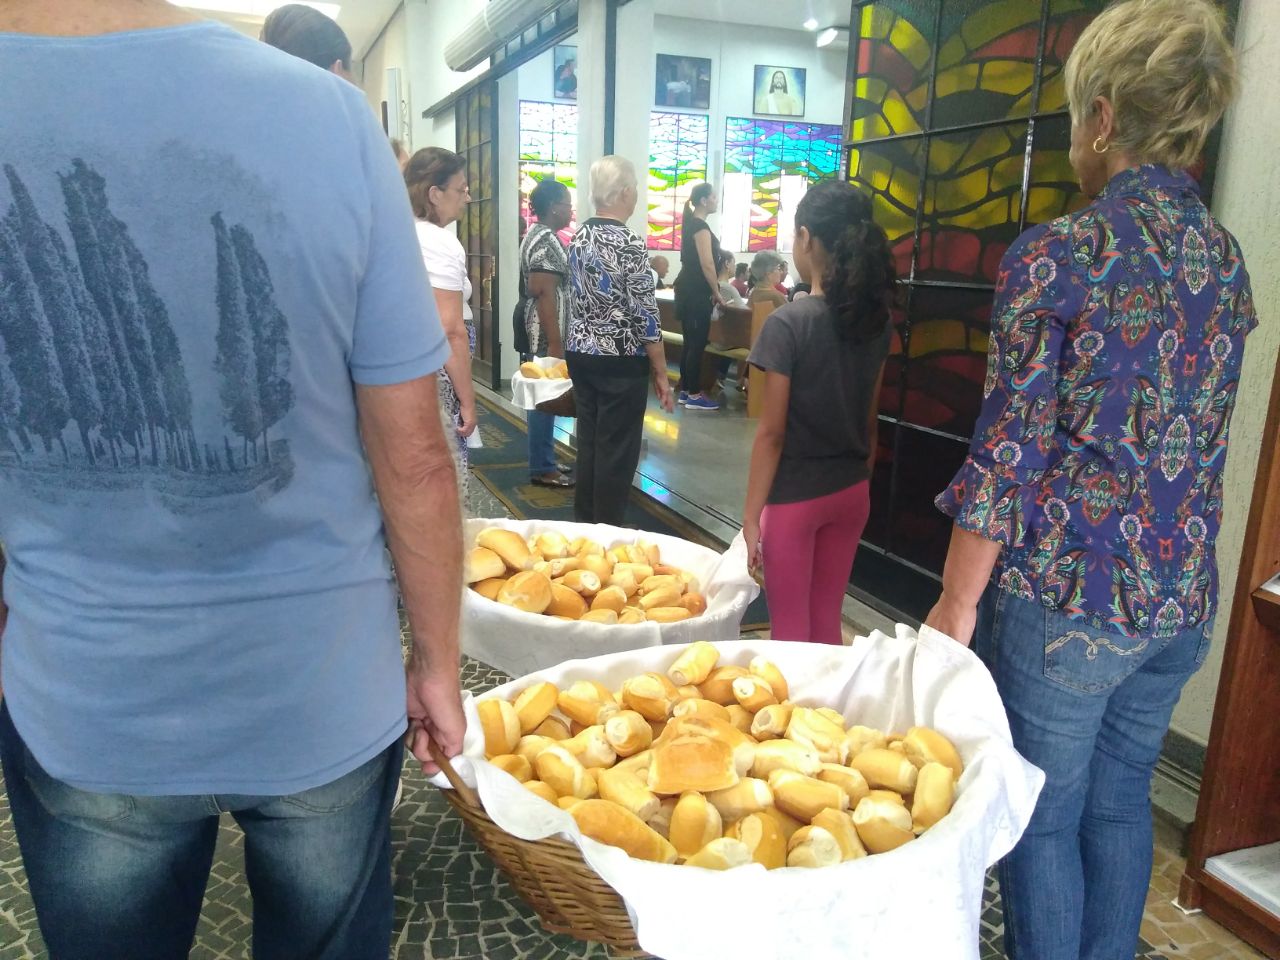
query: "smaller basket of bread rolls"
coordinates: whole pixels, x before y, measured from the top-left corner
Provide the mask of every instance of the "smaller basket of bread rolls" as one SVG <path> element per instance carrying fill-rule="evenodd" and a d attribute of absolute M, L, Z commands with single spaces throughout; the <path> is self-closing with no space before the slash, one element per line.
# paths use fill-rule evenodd
<path fill-rule="evenodd" d="M 464 523 L 467 585 L 461 636 L 463 651 L 512 675 L 521 675 L 572 659 L 651 646 L 738 638 L 744 612 L 759 590 L 749 572 L 741 536 L 723 553 L 677 538 L 611 526 L 552 522 L 474 519 Z"/>
<path fill-rule="evenodd" d="M 705 642 L 646 649 L 565 663 L 465 700 L 468 728 L 462 755 L 442 765 L 449 801 L 548 929 L 599 942 L 628 955 L 652 954 L 669 960 L 924 957 L 978 958 L 977 933 L 986 868 L 1012 847 L 1030 818 L 1044 776 L 1012 750 L 1006 718 L 989 674 L 972 653 L 933 631 L 899 627 L 897 637 L 876 632 L 845 648 L 769 641 Z"/>
<path fill-rule="evenodd" d="M 563 359 L 542 357 L 523 362 L 511 377 L 513 402 L 523 409 L 535 409 L 555 416 L 576 417 L 576 406 L 567 364 Z"/>

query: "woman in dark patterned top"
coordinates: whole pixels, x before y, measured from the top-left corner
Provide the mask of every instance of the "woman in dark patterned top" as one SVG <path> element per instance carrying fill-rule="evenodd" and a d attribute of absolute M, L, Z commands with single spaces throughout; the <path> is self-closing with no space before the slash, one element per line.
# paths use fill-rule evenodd
<path fill-rule="evenodd" d="M 625 158 L 609 155 L 592 164 L 589 182 L 596 215 L 580 225 L 570 246 L 569 259 L 572 290 L 571 321 L 565 350 L 577 404 L 578 469 L 575 502 L 575 520 L 620 525 L 623 521 L 632 481 L 639 457 L 649 379 L 664 410 L 672 412 L 674 407 L 659 328 L 653 281 L 643 241 L 624 223 L 634 212 L 639 194 L 634 166 Z"/>
<path fill-rule="evenodd" d="M 569 286 L 567 253 L 557 233 L 571 224 L 573 209 L 568 187 L 554 179 L 540 181 L 530 194 L 530 204 L 537 220 L 525 235 L 520 252 L 522 289 L 525 314 L 524 320 L 532 356 L 564 358 L 563 339 L 569 316 Z M 530 479 L 537 486 L 572 487 L 574 482 L 560 471 L 555 458 L 554 435 L 554 415 L 533 409 L 527 412 Z"/>
<path fill-rule="evenodd" d="M 1023 234 L 1004 256 L 998 279 L 984 401 L 969 457 L 937 504 L 956 519 L 941 598 L 926 621 L 964 644 L 974 640 L 1005 701 L 1015 746 L 1048 777 L 1030 827 L 1000 870 L 1010 957 L 1044 960 L 1133 956 L 1151 865 L 1150 777 L 1179 692 L 1207 655 L 1217 597 L 1214 545 L 1222 513 L 1222 471 L 1246 335 L 1256 322 L 1240 248 L 1204 205 L 1188 173 L 1235 91 L 1235 59 L 1218 8 L 1206 0 L 1127 0 L 1109 7 L 1081 35 L 1064 71 L 1072 119 L 1071 162 L 1093 204 Z"/>

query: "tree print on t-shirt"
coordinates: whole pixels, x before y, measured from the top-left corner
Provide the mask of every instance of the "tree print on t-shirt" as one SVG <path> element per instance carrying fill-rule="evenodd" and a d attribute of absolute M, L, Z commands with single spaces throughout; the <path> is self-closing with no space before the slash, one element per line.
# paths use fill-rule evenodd
<path fill-rule="evenodd" d="M 63 200 L 67 242 L 56 225 L 43 219 L 29 188 L 12 164 L 3 167 L 12 202 L 0 222 L 0 473 L 18 471 L 52 500 L 71 490 L 99 492 L 147 488 L 168 508 L 181 512 L 208 498 L 257 491 L 259 497 L 283 490 L 293 475 L 287 440 L 270 434 L 294 404 L 288 322 L 276 301 L 270 273 L 250 231 L 240 223 L 228 226 L 220 212 L 212 218 L 208 253 L 217 260 L 217 323 L 215 361 L 224 428 L 223 436 L 200 436 L 193 423 L 194 405 L 213 398 L 194 398 L 169 308 L 153 286 L 147 261 L 110 205 L 106 180 L 88 163 L 78 158 L 56 176 Z"/>

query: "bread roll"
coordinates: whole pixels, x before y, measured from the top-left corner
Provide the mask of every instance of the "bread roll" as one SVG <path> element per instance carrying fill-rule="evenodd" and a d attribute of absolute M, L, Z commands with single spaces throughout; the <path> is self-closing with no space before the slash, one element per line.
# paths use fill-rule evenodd
<path fill-rule="evenodd" d="M 652 760 L 653 752 L 650 748 L 619 760 L 612 769 L 627 770 L 639 775 L 643 782 L 648 782 L 648 773 Z"/>
<path fill-rule="evenodd" d="M 681 735 L 693 735 L 708 736 L 722 740 L 730 745 L 733 755 L 735 768 L 740 776 L 746 776 L 752 769 L 757 745 L 753 739 L 728 722 L 711 717 L 686 717 L 672 718 L 661 736 L 654 745 Z"/>
<path fill-rule="evenodd" d="M 658 795 L 680 794 L 690 791 L 705 793 L 730 787 L 738 782 L 739 776 L 735 766 L 733 749 L 724 739 L 688 733 L 655 745 L 649 775 L 649 788 Z"/>
<path fill-rule="evenodd" d="M 485 580 L 505 577 L 507 569 L 505 562 L 497 553 L 490 549 L 483 547 L 473 547 L 468 555 L 466 577 L 468 583 L 474 583 Z"/>
<path fill-rule="evenodd" d="M 549 803 L 556 804 L 558 800 L 558 796 L 553 788 L 549 785 L 541 781 L 534 780 L 523 782 L 522 786 L 537 796 Z"/>
<path fill-rule="evenodd" d="M 635 544 L 636 548 L 644 554 L 647 563 L 651 566 L 657 566 L 661 561 L 661 554 L 660 547 L 655 543 L 645 540 L 637 540 Z"/>
<path fill-rule="evenodd" d="M 655 607 L 645 611 L 646 621 L 658 623 L 670 623 L 681 622 L 691 618 L 692 614 L 682 606 L 668 606 L 664 607 Z"/>
<path fill-rule="evenodd" d="M 552 583 L 546 576 L 532 571 L 527 571 L 513 575 L 500 590 L 497 598 L 498 602 L 529 613 L 540 614 L 547 610 L 552 601 Z"/>
<path fill-rule="evenodd" d="M 527 687 L 517 695 L 513 703 L 520 725 L 522 735 L 532 733 L 537 726 L 547 719 L 555 708 L 559 692 L 555 685 L 548 682 L 540 682 Z"/>
<path fill-rule="evenodd" d="M 631 555 L 628 553 L 626 545 L 619 544 L 611 547 L 605 552 L 605 556 L 616 564 L 619 563 L 628 563 L 632 562 Z"/>
<path fill-rule="evenodd" d="M 585 729 L 575 736 L 558 744 L 572 753 L 586 768 L 610 767 L 617 761 L 616 753 L 607 738 L 604 725 L 594 725 Z"/>
<path fill-rule="evenodd" d="M 521 375 L 530 379 L 546 379 L 546 374 L 540 365 L 533 361 L 527 361 L 520 364 L 519 371 Z"/>
<path fill-rule="evenodd" d="M 920 768 L 911 809 L 913 832 L 919 835 L 934 825 L 950 812 L 954 800 L 955 778 L 951 768 L 941 763 L 930 761 Z"/>
<path fill-rule="evenodd" d="M 607 690 L 601 693 L 601 688 L 589 681 L 576 681 L 560 693 L 557 701 L 560 711 L 572 721 L 588 726 L 604 723 L 610 717 L 619 712 L 619 707 Z"/>
<path fill-rule="evenodd" d="M 903 794 L 910 794 L 915 788 L 918 772 L 916 768 L 907 757 L 886 748 L 865 750 L 848 762 L 849 766 L 861 773 L 870 787 L 888 789 Z"/>
<path fill-rule="evenodd" d="M 845 738 L 848 749 L 848 757 L 851 758 L 868 749 L 884 748 L 887 744 L 887 737 L 883 732 L 866 726 L 852 726 L 846 731 Z"/>
<path fill-rule="evenodd" d="M 813 818 L 812 825 L 826 830 L 835 838 L 841 849 L 842 860 L 846 861 L 864 858 L 868 855 L 855 827 L 850 813 L 831 809 L 823 811 Z"/>
<path fill-rule="evenodd" d="M 790 770 L 811 777 L 816 777 L 821 770 L 822 764 L 818 754 L 810 747 L 785 739 L 766 741 L 757 745 L 752 770 L 753 777 L 767 779 L 772 772 L 779 769 Z"/>
<path fill-rule="evenodd" d="M 616 625 L 619 621 L 619 617 L 617 613 L 610 609 L 593 609 L 588 611 L 579 619 L 583 622 L 589 622 L 607 625 Z"/>
<path fill-rule="evenodd" d="M 562 810 L 569 812 L 580 803 L 585 802 L 580 798 L 571 795 L 557 798 L 557 805 Z"/>
<path fill-rule="evenodd" d="M 725 706 L 738 703 L 732 688 L 732 680 L 749 675 L 745 669 L 735 666 L 722 666 L 712 670 L 705 681 L 698 684 L 704 698 Z"/>
<path fill-rule="evenodd" d="M 842 861 L 843 857 L 838 841 L 826 830 L 820 827 L 810 825 L 801 828 L 789 839 L 786 865 L 790 867 L 817 868 L 832 866 Z"/>
<path fill-rule="evenodd" d="M 628 574 L 637 582 L 636 593 L 641 592 L 640 585 L 654 575 L 652 569 L 646 562 L 624 562 L 615 563 L 613 571 L 616 574 Z"/>
<path fill-rule="evenodd" d="M 786 733 L 794 706 L 788 702 L 764 706 L 753 715 L 750 734 L 760 741 L 784 737 Z"/>
<path fill-rule="evenodd" d="M 941 763 L 951 769 L 955 779 L 958 781 L 964 770 L 964 764 L 957 750 L 950 740 L 935 730 L 927 727 L 912 727 L 907 733 L 902 741 L 905 754 L 917 768 L 921 768 L 928 763 L 933 762 Z"/>
<path fill-rule="evenodd" d="M 638 594 L 638 583 L 633 573 L 621 565 L 617 565 L 607 578 L 602 581 L 607 585 L 621 592 L 624 606 L 628 599 Z"/>
<path fill-rule="evenodd" d="M 695 592 L 683 594 L 679 601 L 679 605 L 688 611 L 691 617 L 696 617 L 701 615 L 706 612 L 707 606 L 707 602 L 705 598 L 701 593 Z"/>
<path fill-rule="evenodd" d="M 568 571 L 560 581 L 567 587 L 588 598 L 594 597 L 602 587 L 601 578 L 587 568 Z"/>
<path fill-rule="evenodd" d="M 498 594 L 507 581 L 507 577 L 496 577 L 483 580 L 472 584 L 471 587 L 475 592 L 489 600 L 496 601 Z"/>
<path fill-rule="evenodd" d="M 613 564 L 601 555 L 584 554 L 576 558 L 581 566 L 577 568 L 591 573 L 598 578 L 601 583 L 607 582 L 613 571 Z"/>
<path fill-rule="evenodd" d="M 751 814 L 759 813 L 774 805 L 774 799 L 772 791 L 765 780 L 754 778 L 743 778 L 735 786 L 706 794 L 706 800 L 718 810 L 724 822 L 733 822 Z"/>
<path fill-rule="evenodd" d="M 822 764 L 816 776 L 820 780 L 836 784 L 842 788 L 849 797 L 849 808 L 854 808 L 861 799 L 868 795 L 869 786 L 861 773 L 850 767 L 833 764 Z"/>
<path fill-rule="evenodd" d="M 673 698 L 659 676 L 655 674 L 644 674 L 628 679 L 622 686 L 623 704 L 627 709 L 635 711 L 649 721 L 661 721 L 667 719 L 673 706 Z"/>
<path fill-rule="evenodd" d="M 790 719 L 786 734 L 787 738 L 809 746 L 816 750 L 823 762 L 844 764 L 847 754 L 847 747 L 844 730 L 825 716 L 813 709 L 795 706 Z"/>
<path fill-rule="evenodd" d="M 789 699 L 789 686 L 780 669 L 773 663 L 762 656 L 756 656 L 749 662 L 749 670 L 751 674 L 765 680 L 771 686 L 775 699 L 780 703 Z"/>
<path fill-rule="evenodd" d="M 637 608 L 626 607 L 618 613 L 618 618 L 617 623 L 621 625 L 632 625 L 641 624 L 646 622 L 646 618 L 643 612 Z"/>
<path fill-rule="evenodd" d="M 570 557 L 569 542 L 564 535 L 556 531 L 546 531 L 536 536 L 536 548 L 546 560 L 565 558 Z"/>
<path fill-rule="evenodd" d="M 737 729 L 745 735 L 750 736 L 753 718 L 753 714 L 738 704 L 733 704 L 725 708 L 729 716 L 729 722 Z"/>
<path fill-rule="evenodd" d="M 730 835 L 744 843 L 750 851 L 753 860 L 768 869 L 775 869 L 786 865 L 787 838 L 784 834 L 778 819 L 763 812 L 750 814 L 735 823 L 730 830 L 726 830 L 726 836 Z M 797 822 L 796 829 L 800 826 Z"/>
<path fill-rule="evenodd" d="M 640 602 L 641 608 L 647 612 L 658 608 L 672 608 L 679 609 L 687 615 L 688 611 L 678 605 L 682 593 L 676 584 L 660 586 L 649 593 L 642 595 Z"/>
<path fill-rule="evenodd" d="M 674 863 L 676 859 L 675 848 L 635 814 L 607 800 L 586 800 L 573 808 L 571 814 L 583 834 L 599 842 L 618 847 L 634 858 L 663 863 Z"/>
<path fill-rule="evenodd" d="M 591 602 L 591 610 L 598 610 L 604 609 L 613 611 L 615 614 L 620 613 L 626 604 L 627 596 L 619 586 L 611 585 L 603 588 L 594 596 Z"/>
<path fill-rule="evenodd" d="M 842 713 L 832 708 L 825 707 L 816 708 L 816 712 L 829 720 L 843 732 L 846 726 L 846 721 Z"/>
<path fill-rule="evenodd" d="M 539 779 L 551 786 L 559 796 L 574 796 L 584 800 L 597 795 L 596 781 L 588 774 L 586 769 L 572 753 L 560 745 L 553 745 L 540 752 L 534 762 L 534 767 Z"/>
<path fill-rule="evenodd" d="M 490 759 L 492 764 L 512 776 L 519 782 L 523 783 L 533 779 L 532 765 L 528 759 L 522 756 L 514 754 L 504 754 Z"/>
<path fill-rule="evenodd" d="M 568 727 L 563 721 L 556 717 L 548 717 L 530 733 L 549 738 L 556 741 L 569 739 L 571 735 Z"/>
<path fill-rule="evenodd" d="M 751 676 L 734 679 L 732 686 L 734 694 L 740 705 L 754 714 L 764 707 L 776 704 L 776 699 L 770 686 L 763 678 Z"/>
<path fill-rule="evenodd" d="M 673 706 L 671 713 L 672 717 L 713 717 L 725 722 L 730 722 L 730 713 L 725 707 L 700 697 L 676 702 Z"/>
<path fill-rule="evenodd" d="M 903 795 L 895 791 L 886 789 L 879 788 L 869 790 L 866 796 L 878 802 L 885 802 L 892 803 L 899 806 L 906 807 L 906 801 Z"/>
<path fill-rule="evenodd" d="M 627 757 L 648 749 L 652 743 L 652 729 L 643 715 L 631 710 L 624 710 L 607 720 L 604 725 L 605 738 L 618 756 Z"/>
<path fill-rule="evenodd" d="M 587 537 L 580 537 L 570 541 L 570 551 L 573 555 L 582 557 L 591 555 L 603 557 L 605 552 L 603 546 L 597 542 Z"/>
<path fill-rule="evenodd" d="M 914 839 L 911 814 L 903 806 L 871 797 L 867 797 L 860 801 L 852 817 L 859 836 L 868 852 L 875 854 L 888 852 Z"/>
<path fill-rule="evenodd" d="M 477 546 L 487 548 L 499 556 L 507 567 L 515 571 L 528 571 L 532 569 L 534 559 L 525 540 L 517 532 L 496 527 L 492 527 L 481 531 L 476 539 Z"/>
<path fill-rule="evenodd" d="M 665 586 L 673 587 L 677 590 L 682 590 L 682 585 L 678 576 L 666 574 L 652 574 L 648 577 L 643 579 L 639 586 L 639 592 L 643 595 Z"/>
<path fill-rule="evenodd" d="M 773 792 L 775 805 L 786 813 L 804 822 L 808 822 L 824 809 L 833 808 L 840 810 L 847 809 L 849 798 L 839 786 L 812 778 L 789 770 L 776 770 L 768 777 L 768 783 Z"/>
<path fill-rule="evenodd" d="M 596 775 L 600 798 L 618 804 L 645 821 L 656 815 L 661 807 L 661 801 L 654 795 L 633 771 L 613 769 L 600 769 Z"/>
<path fill-rule="evenodd" d="M 555 745 L 558 741 L 545 736 L 531 734 L 521 737 L 515 748 L 512 752 L 526 758 L 532 764 L 536 759 L 537 755 L 550 746 Z"/>
<path fill-rule="evenodd" d="M 742 841 L 723 837 L 714 840 L 685 861 L 686 866 L 717 870 L 725 870 L 746 865 L 752 862 L 751 852 Z"/>
<path fill-rule="evenodd" d="M 675 797 L 662 798 L 658 812 L 648 819 L 645 822 L 660 835 L 669 840 L 670 829 L 674 811 L 678 801 Z"/>
<path fill-rule="evenodd" d="M 514 707 L 509 702 L 497 699 L 479 700 L 476 705 L 485 741 L 485 755 L 488 760 L 501 755 L 513 753 L 522 736 L 520 721 Z"/>
<path fill-rule="evenodd" d="M 668 837 L 681 859 L 688 858 L 722 835 L 722 818 L 720 812 L 701 793 L 690 791 L 681 794 L 672 812 Z"/>
<path fill-rule="evenodd" d="M 667 672 L 668 677 L 678 686 L 700 684 L 707 679 L 719 660 L 719 652 L 713 644 L 705 641 L 698 641 L 691 644 L 681 652 Z"/>
<path fill-rule="evenodd" d="M 780 829 L 785 840 L 789 841 L 796 831 L 806 824 L 776 807 L 776 797 L 774 806 L 763 811 L 760 815 L 768 817 L 774 821 Z"/>

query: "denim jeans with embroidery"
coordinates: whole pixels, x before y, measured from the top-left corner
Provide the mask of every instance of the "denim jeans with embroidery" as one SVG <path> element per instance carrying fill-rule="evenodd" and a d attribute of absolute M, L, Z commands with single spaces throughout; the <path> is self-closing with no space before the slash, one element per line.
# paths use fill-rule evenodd
<path fill-rule="evenodd" d="M 992 672 L 1007 711 L 1015 748 L 1046 774 L 1046 782 L 1028 829 L 1015 849 L 1001 862 L 998 873 L 1005 912 L 1005 948 L 1011 960 L 1127 960 L 1135 955 L 1152 862 L 1151 778 L 1174 707 L 1184 685 L 1205 659 L 1212 634 L 1212 622 L 1161 638 L 1132 638 L 1096 630 L 1055 611 L 1001 590 L 992 583 L 980 603 L 974 650 Z"/>
<path fill-rule="evenodd" d="M 253 957 L 261 960 L 387 960 L 393 923 L 390 817 L 404 750 L 399 740 L 348 773 L 327 784 L 287 796 L 143 796 L 86 792 L 51 776 L 33 758 L 0 701 L 0 745 L 6 789 L 38 919 L 51 960 L 169 960 L 189 954 L 214 853 L 220 813 L 230 812 L 245 833 L 245 871 L 253 899 Z"/>

